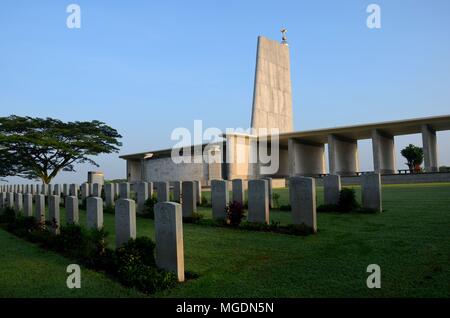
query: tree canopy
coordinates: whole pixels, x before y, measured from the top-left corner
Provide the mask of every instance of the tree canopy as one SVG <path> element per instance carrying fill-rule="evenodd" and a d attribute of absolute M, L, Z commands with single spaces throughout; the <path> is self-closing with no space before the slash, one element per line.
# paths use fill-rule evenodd
<path fill-rule="evenodd" d="M 8 117 L 0 117 L 0 177 L 18 176 L 30 179 L 40 179 L 47 184 L 61 171 L 75 171 L 74 164 L 90 163 L 95 166 L 99 165 L 91 158 L 98 155 L 118 152 L 121 144 L 118 139 L 122 137 L 117 131 L 104 123 L 96 120 L 88 122 L 64 122 L 60 120 L 51 118 L 42 118 L 22 117 L 13 115 Z"/>
<path fill-rule="evenodd" d="M 424 157 L 423 149 L 412 144 L 409 144 L 408 146 L 404 148 L 401 152 L 402 156 L 406 158 L 407 159 L 407 163 L 406 164 L 409 168 L 411 171 L 415 169 L 416 166 L 420 166 L 423 163 Z"/>

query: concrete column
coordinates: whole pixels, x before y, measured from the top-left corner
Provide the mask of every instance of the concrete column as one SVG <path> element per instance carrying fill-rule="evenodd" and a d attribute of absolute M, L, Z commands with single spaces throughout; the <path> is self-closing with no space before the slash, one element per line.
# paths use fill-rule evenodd
<path fill-rule="evenodd" d="M 291 138 L 290 138 L 288 142 L 289 162 L 289 172 L 290 176 L 300 175 L 301 176 L 313 176 L 325 173 L 325 149 L 324 144 L 320 144 L 311 142 L 303 141 Z"/>
<path fill-rule="evenodd" d="M 373 153 L 374 169 L 375 173 L 386 174 L 393 174 L 396 172 L 395 155 L 395 150 L 394 137 L 379 130 L 372 130 L 372 141 Z"/>
<path fill-rule="evenodd" d="M 423 151 L 424 153 L 424 167 L 426 172 L 438 172 L 437 146 L 436 131 L 432 127 L 428 125 L 423 125 L 422 128 Z"/>
<path fill-rule="evenodd" d="M 355 175 L 356 172 L 359 171 L 359 164 L 357 146 L 357 140 L 350 139 L 335 135 L 329 135 L 328 138 L 329 162 L 330 174 L 344 175 Z"/>

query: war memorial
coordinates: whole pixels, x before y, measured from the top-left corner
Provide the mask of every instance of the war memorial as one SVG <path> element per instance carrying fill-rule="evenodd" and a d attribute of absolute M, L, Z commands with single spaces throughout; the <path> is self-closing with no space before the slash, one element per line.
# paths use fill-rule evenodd
<path fill-rule="evenodd" d="M 358 183 L 360 175 L 357 140 L 368 139 L 372 140 L 374 173 L 381 173 L 384 183 L 439 182 L 450 182 L 450 173 L 446 172 L 438 173 L 438 143 L 435 132 L 450 130 L 450 115 L 400 120 L 394 119 L 388 122 L 306 131 L 294 131 L 293 120 L 292 89 L 291 84 L 289 47 L 285 35 L 281 43 L 261 36 L 258 38 L 251 129 L 252 134 L 238 133 L 224 133 L 222 143 L 196 145 L 174 150 L 185 151 L 184 157 L 191 156 L 189 163 L 179 163 L 172 160 L 174 149 L 150 150 L 142 153 L 120 156 L 127 161 L 127 178 L 129 182 L 152 181 L 197 180 L 206 185 L 215 179 L 255 179 L 266 177 L 278 180 L 283 184 L 282 179 L 294 176 L 321 177 L 327 174 L 325 164 L 325 147 L 328 147 L 329 174 L 343 176 L 346 183 Z M 417 175 L 401 174 L 395 163 L 395 136 L 407 135 L 422 133 L 424 157 L 424 173 Z M 277 134 L 278 144 L 276 151 L 279 160 L 276 171 L 269 174 L 262 174 L 259 168 L 262 163 L 257 159 L 252 160 L 252 156 L 257 158 L 257 149 L 270 146 L 270 132 L 275 130 Z M 204 161 L 204 157 L 212 159 Z"/>
<path fill-rule="evenodd" d="M 280 41 L 261 36 L 257 38 L 252 110 L 248 128 L 241 129 L 194 131 L 201 138 L 193 138 L 175 127 L 165 149 L 118 155 L 122 136 L 114 129 L 99 121 L 65 123 L 59 120 L 16 116 L 0 117 L 0 238 L 0 298 L 145 298 L 151 304 L 160 299 L 171 298 L 167 313 L 202 313 L 275 312 L 283 307 L 275 299 L 344 298 L 450 298 L 448 227 L 450 223 L 450 170 L 442 168 L 438 161 L 439 145 L 437 133 L 450 130 L 450 115 L 410 118 L 354 125 L 350 118 L 347 126 L 308 130 L 294 129 L 294 113 L 301 112 L 301 106 L 294 107 L 291 79 L 291 58 L 287 30 L 282 28 Z M 100 167 L 84 176 L 84 182 L 54 182 L 56 176 L 60 171 L 74 172 L 74 164 L 96 164 L 95 157 L 101 154 L 113 155 L 124 163 L 123 178 L 113 180 Z M 423 162 L 406 169 L 396 166 L 396 137 L 421 134 Z M 371 140 L 373 171 L 361 171 L 357 144 L 362 140 Z M 22 177 L 24 182 L 7 182 L 12 177 Z"/>

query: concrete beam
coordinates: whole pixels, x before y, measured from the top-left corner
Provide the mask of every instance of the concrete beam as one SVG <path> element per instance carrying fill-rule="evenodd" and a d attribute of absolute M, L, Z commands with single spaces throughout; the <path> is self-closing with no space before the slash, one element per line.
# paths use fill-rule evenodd
<path fill-rule="evenodd" d="M 354 175 L 359 169 L 359 164 L 357 146 L 357 140 L 349 139 L 339 136 L 333 134 L 328 136 L 329 164 L 330 174 L 344 175 Z"/>
<path fill-rule="evenodd" d="M 289 176 L 312 176 L 325 173 L 325 149 L 324 144 L 311 143 L 304 141 L 302 141 L 291 138 L 288 142 L 289 162 Z"/>
<path fill-rule="evenodd" d="M 436 132 L 431 126 L 427 125 L 423 125 L 422 128 L 423 151 L 424 153 L 424 167 L 426 172 L 437 172 L 438 170 L 437 147 L 437 143 Z"/>
<path fill-rule="evenodd" d="M 394 137 L 379 130 L 372 130 L 372 141 L 373 153 L 374 171 L 375 173 L 384 174 L 394 174 L 396 170 L 395 155 L 395 150 Z"/>

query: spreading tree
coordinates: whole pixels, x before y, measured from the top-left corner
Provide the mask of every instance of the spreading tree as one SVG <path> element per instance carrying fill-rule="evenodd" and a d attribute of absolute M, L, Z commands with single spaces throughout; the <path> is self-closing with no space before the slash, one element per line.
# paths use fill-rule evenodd
<path fill-rule="evenodd" d="M 409 167 L 410 171 L 414 171 L 415 167 L 419 166 L 423 163 L 424 157 L 423 149 L 412 144 L 409 144 L 408 146 L 404 148 L 401 152 L 402 156 L 405 157 L 407 161 L 406 165 Z"/>
<path fill-rule="evenodd" d="M 117 140 L 122 137 L 117 131 L 100 121 L 80 122 L 64 122 L 60 120 L 51 118 L 42 118 L 22 117 L 13 115 L 8 117 L 0 117 L 0 178 L 13 175 L 31 179 L 39 179 L 47 185 L 60 171 L 75 171 L 74 164 L 89 163 L 98 167 L 98 164 L 91 158 L 98 155 L 117 152 L 122 144 Z"/>

